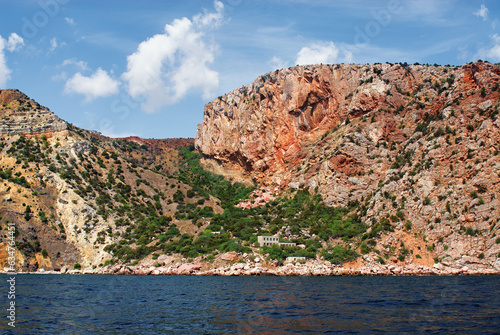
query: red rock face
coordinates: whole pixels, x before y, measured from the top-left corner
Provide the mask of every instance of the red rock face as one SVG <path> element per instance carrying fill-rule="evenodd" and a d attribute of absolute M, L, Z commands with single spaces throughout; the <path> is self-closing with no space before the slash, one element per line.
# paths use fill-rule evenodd
<path fill-rule="evenodd" d="M 244 170 L 262 178 L 266 174 L 285 171 L 291 160 L 296 160 L 303 141 L 314 139 L 347 117 L 348 108 L 339 105 L 358 84 L 357 78 L 351 76 L 357 72 L 354 67 L 334 66 L 316 66 L 314 67 L 296 67 L 271 73 L 258 78 L 253 84 L 236 90 L 206 105 L 203 123 L 198 130 L 196 145 L 203 153 L 224 162 L 237 161 Z M 360 101 L 360 109 L 374 103 L 364 96 Z"/>
<path fill-rule="evenodd" d="M 236 170 L 269 189 L 307 189 L 322 196 L 328 206 L 344 206 L 359 203 L 354 212 L 369 225 L 384 221 L 391 223 L 396 230 L 384 244 L 396 249 L 403 243 L 420 256 L 406 261 L 428 266 L 436 260 L 456 268 L 478 268 L 489 263 L 500 269 L 500 245 L 496 241 L 500 233 L 500 116 L 500 67 L 487 63 L 473 63 L 459 67 L 391 64 L 366 65 L 323 65 L 294 67 L 263 75 L 250 85 L 238 89 L 206 105 L 202 124 L 198 128 L 195 147 L 209 158 L 215 159 L 227 169 Z"/>
<path fill-rule="evenodd" d="M 195 146 L 205 154 L 225 164 L 237 162 L 242 171 L 249 173 L 259 182 L 268 183 L 268 178 L 276 174 L 285 174 L 288 168 L 295 165 L 302 158 L 300 152 L 304 143 L 318 138 L 346 118 L 349 113 L 356 115 L 372 110 L 378 105 L 381 94 L 385 89 L 385 84 L 379 80 L 371 87 L 367 87 L 354 97 L 349 95 L 358 87 L 360 78 L 365 78 L 364 66 L 317 66 L 295 67 L 267 74 L 258 78 L 253 84 L 238 89 L 206 105 L 203 122 L 198 129 Z"/>
<path fill-rule="evenodd" d="M 367 114 L 377 122 L 368 130 L 373 141 L 403 142 L 409 133 L 401 128 L 394 116 L 394 111 L 404 114 L 403 123 L 415 126 L 426 114 L 434 115 L 458 99 L 474 101 L 473 97 L 468 98 L 472 90 L 498 82 L 499 67 L 478 63 L 457 67 L 439 67 L 419 65 L 329 65 L 299 66 L 269 73 L 258 78 L 250 85 L 242 87 L 215 100 L 205 106 L 203 121 L 198 127 L 195 145 L 203 154 L 217 160 L 227 167 L 249 174 L 257 182 L 271 186 L 285 187 L 291 179 L 290 170 L 302 161 L 306 155 L 304 148 L 347 119 L 351 120 Z M 412 94 L 414 90 L 422 91 L 422 87 L 433 86 L 437 87 L 415 98 Z"/>

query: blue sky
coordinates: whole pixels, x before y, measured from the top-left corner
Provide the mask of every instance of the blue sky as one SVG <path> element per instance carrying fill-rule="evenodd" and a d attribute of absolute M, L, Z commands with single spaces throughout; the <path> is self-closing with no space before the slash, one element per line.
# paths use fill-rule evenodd
<path fill-rule="evenodd" d="M 492 0 L 477 1 L 453 0 L 337 0 L 223 0 L 217 1 L 111 0 L 0 0 L 0 88 L 17 88 L 50 109 L 59 116 L 79 127 L 95 130 L 112 137 L 134 135 L 146 138 L 195 137 L 196 125 L 202 121 L 204 104 L 231 90 L 250 83 L 259 75 L 296 64 L 398 62 L 460 65 L 479 59 L 500 62 L 500 2 Z"/>

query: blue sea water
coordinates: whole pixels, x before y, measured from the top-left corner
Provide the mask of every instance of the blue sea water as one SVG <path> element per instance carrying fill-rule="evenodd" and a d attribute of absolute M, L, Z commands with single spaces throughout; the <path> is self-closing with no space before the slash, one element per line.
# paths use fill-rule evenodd
<path fill-rule="evenodd" d="M 16 329 L 7 326 L 7 275 L 0 275 L 0 287 L 2 291 L 0 333 L 5 334 L 300 334 L 420 334 L 496 334 L 500 333 L 500 276 L 426 277 L 196 277 L 174 276 L 109 276 L 87 275 L 16 275 Z"/>

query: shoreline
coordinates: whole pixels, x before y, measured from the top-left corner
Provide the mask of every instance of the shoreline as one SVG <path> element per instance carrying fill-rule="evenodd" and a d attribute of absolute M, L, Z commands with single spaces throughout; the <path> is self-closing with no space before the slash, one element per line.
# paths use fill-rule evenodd
<path fill-rule="evenodd" d="M 261 255 L 231 252 L 227 252 L 218 255 L 214 260 L 208 261 L 202 258 L 188 259 L 184 258 L 180 255 L 161 255 L 155 259 L 150 255 L 134 264 L 116 264 L 90 269 L 88 265 L 80 269 L 71 269 L 66 266 L 55 270 L 42 268 L 35 271 L 22 271 L 17 274 L 84 274 L 107 275 L 178 275 L 201 276 L 442 276 L 465 275 L 500 275 L 500 258 L 492 263 L 487 261 L 477 262 L 458 262 L 448 266 L 441 263 L 430 264 L 396 263 L 383 264 L 371 261 L 365 262 L 359 259 L 341 264 L 335 264 L 322 259 L 309 259 L 304 261 L 290 260 L 280 264 L 277 260 L 267 260 Z M 0 273 L 10 273 L 1 269 Z"/>
<path fill-rule="evenodd" d="M 203 264 L 194 262 L 176 264 L 166 267 L 149 267 L 122 265 L 117 265 L 101 269 L 87 270 L 72 270 L 62 269 L 61 271 L 47 270 L 42 269 L 34 272 L 16 272 L 15 274 L 31 275 L 36 274 L 52 274 L 61 275 L 65 274 L 76 275 L 122 275 L 185 276 L 292 276 L 296 277 L 307 276 L 419 276 L 452 276 L 481 275 L 500 275 L 500 269 L 491 268 L 470 269 L 466 267 L 459 269 L 444 266 L 440 264 L 430 267 L 411 264 L 403 266 L 388 265 L 373 267 L 362 266 L 358 268 L 354 268 L 314 263 L 297 264 L 289 263 L 279 267 L 267 266 L 250 266 L 244 263 L 239 263 L 203 270 Z M 13 272 L 0 271 L 0 274 L 13 274 Z"/>

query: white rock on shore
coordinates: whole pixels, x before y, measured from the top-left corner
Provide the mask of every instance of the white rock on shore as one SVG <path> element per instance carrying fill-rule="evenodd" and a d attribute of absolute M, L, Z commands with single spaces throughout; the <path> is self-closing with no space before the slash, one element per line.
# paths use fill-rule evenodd
<path fill-rule="evenodd" d="M 464 265 L 460 268 L 454 268 L 438 263 L 430 267 L 413 264 L 401 266 L 393 264 L 383 265 L 379 264 L 367 265 L 356 268 L 350 268 L 333 265 L 329 262 L 311 260 L 304 263 L 287 263 L 280 267 L 273 261 L 268 263 L 257 258 L 252 262 L 248 260 L 244 262 L 240 259 L 247 258 L 235 253 L 227 253 L 220 256 L 221 260 L 227 259 L 224 265 L 220 265 L 213 268 L 205 269 L 211 263 L 205 263 L 198 261 L 187 263 L 183 262 L 171 263 L 173 258 L 164 255 L 159 257 L 156 263 L 150 261 L 142 262 L 135 266 L 119 265 L 108 266 L 101 269 L 89 270 L 68 270 L 65 266 L 59 271 L 50 271 L 40 270 L 33 273 L 40 274 L 110 274 L 143 275 L 188 275 L 211 276 L 253 276 L 264 275 L 287 276 L 359 276 L 390 275 L 395 276 L 402 275 L 406 276 L 411 275 L 500 275 L 500 269 L 496 267 L 483 268 L 476 266 L 472 268 Z M 164 266 L 167 262 L 172 264 Z M 4 271 L 0 271 L 0 273 L 7 273 Z"/>

